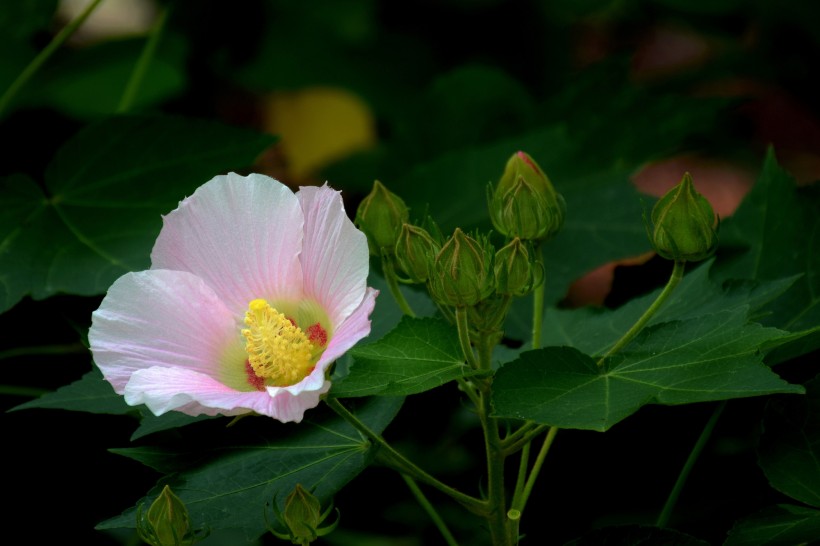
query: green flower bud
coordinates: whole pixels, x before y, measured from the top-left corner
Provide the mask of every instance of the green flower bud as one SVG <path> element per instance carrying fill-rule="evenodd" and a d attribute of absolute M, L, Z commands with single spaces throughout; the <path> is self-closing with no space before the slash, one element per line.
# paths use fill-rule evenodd
<path fill-rule="evenodd" d="M 556 192 L 549 179 L 531 157 L 524 152 L 518 151 L 509 159 L 497 187 L 488 186 L 488 198 L 491 221 L 498 231 L 509 238 L 517 237 L 523 240 L 545 240 L 555 235 L 563 225 L 566 207 L 563 197 Z"/>
<path fill-rule="evenodd" d="M 269 526 L 269 530 L 277 537 L 286 540 L 290 540 L 293 544 L 308 545 L 319 537 L 327 535 L 335 529 L 339 522 L 338 517 L 334 523 L 325 527 L 320 527 L 331 511 L 332 505 L 322 514 L 319 500 L 312 494 L 304 488 L 298 483 L 285 500 L 284 514 L 276 513 L 287 528 L 288 534 L 279 533 Z"/>
<path fill-rule="evenodd" d="M 436 254 L 440 251 L 440 246 L 424 228 L 406 223 L 402 225 L 395 251 L 396 258 L 400 268 L 413 283 L 421 283 L 426 282 L 432 272 Z"/>
<path fill-rule="evenodd" d="M 372 255 L 378 256 L 393 253 L 402 224 L 408 221 L 409 215 L 408 209 L 403 200 L 376 180 L 370 194 L 363 199 L 358 208 L 355 219 L 356 225 L 364 232 L 367 237 L 369 249 Z"/>
<path fill-rule="evenodd" d="M 465 234 L 461 229 L 457 228 L 452 236 L 441 249 L 436 257 L 429 287 L 432 297 L 439 303 L 452 306 L 472 306 L 491 295 L 496 287 L 492 266 L 493 248 L 484 237 L 479 241 Z"/>
<path fill-rule="evenodd" d="M 145 514 L 142 511 L 142 506 L 138 509 L 137 518 L 137 532 L 143 541 L 153 546 L 190 546 L 203 537 L 197 536 L 191 528 L 187 508 L 180 498 L 174 494 L 167 484 Z"/>
<path fill-rule="evenodd" d="M 661 257 L 677 261 L 700 261 L 712 255 L 716 250 L 718 239 L 716 228 L 716 217 L 708 200 L 695 190 L 690 173 L 685 173 L 680 183 L 667 192 L 655 205 L 651 214 L 653 228 L 650 238 L 653 246 Z"/>
<path fill-rule="evenodd" d="M 541 281 L 542 273 L 538 267 L 532 263 L 529 252 L 525 244 L 518 238 L 514 238 L 512 241 L 498 251 L 495 256 L 495 273 L 497 284 L 496 291 L 500 294 L 514 296 L 523 296 L 531 292 Z"/>
<path fill-rule="evenodd" d="M 317 531 L 322 520 L 321 505 L 318 499 L 299 484 L 297 484 L 294 490 L 286 499 L 283 517 L 295 543 L 303 543 L 295 540 L 311 542 L 317 538 Z"/>

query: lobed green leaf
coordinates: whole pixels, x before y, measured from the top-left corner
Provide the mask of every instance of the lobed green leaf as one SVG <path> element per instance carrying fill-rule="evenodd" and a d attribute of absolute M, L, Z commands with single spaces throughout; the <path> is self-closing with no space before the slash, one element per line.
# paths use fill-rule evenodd
<path fill-rule="evenodd" d="M 806 384 L 806 396 L 799 398 L 776 398 L 768 402 L 763 421 L 763 431 L 758 448 L 759 464 L 772 486 L 786 495 L 820 509 L 820 377 L 814 379 Z"/>
<path fill-rule="evenodd" d="M 69 410 L 103 414 L 124 414 L 135 412 L 135 408 L 126 404 L 123 397 L 115 392 L 110 384 L 104 378 L 96 367 L 80 379 L 53 392 L 47 394 L 14 407 L 11 411 L 36 408 Z"/>
<path fill-rule="evenodd" d="M 354 360 L 348 376 L 334 383 L 329 395 L 340 398 L 373 395 L 394 396 L 414 394 L 435 388 L 455 379 L 471 376 L 477 373 L 465 364 L 455 328 L 441 318 L 424 318 L 420 319 L 404 317 L 395 329 L 376 342 L 354 348 L 350 352 Z"/>
<path fill-rule="evenodd" d="M 790 289 L 767 308 L 768 314 L 762 323 L 793 332 L 815 331 L 791 346 L 788 354 L 779 360 L 804 354 L 820 347 L 820 331 L 815 330 L 820 323 L 820 252 L 817 242 L 820 235 L 820 184 L 797 187 L 793 177 L 778 165 L 774 152 L 770 149 L 758 180 L 732 217 L 726 220 L 721 229 L 721 245 L 725 259 L 719 260 L 716 272 L 722 278 L 732 277 L 765 280 L 776 279 L 791 275 L 799 275 Z"/>
<path fill-rule="evenodd" d="M 604 431 L 649 403 L 672 405 L 781 393 L 803 393 L 802 386 L 787 383 L 763 364 L 759 346 L 787 335 L 778 330 L 747 323 L 745 309 L 737 309 L 686 320 L 664 323 L 646 329 L 609 362 L 599 367 L 593 358 L 571 347 L 551 347 L 523 353 L 518 359 L 503 366 L 496 375 L 493 401 L 496 415 L 531 420 L 557 427 Z"/>
<path fill-rule="evenodd" d="M 784 504 L 780 504 L 760 511 L 735 523 L 729 533 L 723 546 L 792 546 L 798 544 L 810 544 L 820 536 L 820 511 L 806 507 Z"/>
<path fill-rule="evenodd" d="M 147 447 L 116 449 L 116 453 L 129 457 L 158 470 L 173 473 L 162 480 L 139 502 L 150 504 L 166 483 L 185 502 L 194 525 L 206 525 L 212 529 L 242 529 L 250 539 L 266 532 L 265 515 L 275 523 L 269 503 L 276 502 L 280 510 L 286 497 L 298 483 L 312 492 L 324 503 L 368 465 L 374 454 L 374 448 L 343 420 L 322 407 L 309 414 L 311 418 L 300 424 L 283 424 L 261 417 L 247 417 L 227 429 L 218 426 L 227 419 L 209 421 L 195 425 L 212 427 L 204 439 L 194 431 L 176 446 L 159 448 Z M 356 412 L 358 417 L 376 432 L 381 432 L 397 413 L 403 399 L 394 397 L 382 397 L 368 401 Z M 136 507 L 98 525 L 97 529 L 109 529 L 135 526 Z"/>

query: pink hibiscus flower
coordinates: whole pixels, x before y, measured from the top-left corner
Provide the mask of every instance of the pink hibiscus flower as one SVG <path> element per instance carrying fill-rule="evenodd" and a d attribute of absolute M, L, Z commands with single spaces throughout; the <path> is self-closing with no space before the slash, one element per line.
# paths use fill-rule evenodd
<path fill-rule="evenodd" d="M 105 377 L 130 405 L 144 404 L 157 416 L 174 409 L 190 415 L 237 415 L 253 411 L 285 422 L 302 420 L 305 410 L 316 406 L 329 388 L 328 366 L 370 332 L 370 317 L 378 291 L 366 286 L 369 259 L 366 238 L 346 216 L 339 192 L 327 187 L 303 187 L 296 194 L 280 183 L 259 173 L 243 177 L 233 173 L 211 179 L 163 219 L 163 227 L 151 253 L 151 270 L 125 274 L 111 286 L 99 309 L 93 313 L 89 339 L 93 358 Z"/>

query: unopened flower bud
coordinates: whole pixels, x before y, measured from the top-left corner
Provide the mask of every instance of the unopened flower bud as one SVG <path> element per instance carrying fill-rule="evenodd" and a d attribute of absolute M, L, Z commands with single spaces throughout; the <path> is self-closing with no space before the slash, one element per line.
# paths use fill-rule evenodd
<path fill-rule="evenodd" d="M 321 522 L 321 505 L 318 499 L 299 484 L 297 484 L 294 490 L 286 499 L 283 517 L 293 539 L 314 541 L 317 536 L 316 532 Z"/>
<path fill-rule="evenodd" d="M 690 173 L 685 173 L 680 183 L 674 187 L 657 202 L 652 211 L 651 217 L 653 228 L 650 238 L 653 246 L 661 257 L 677 261 L 700 261 L 712 255 L 716 250 L 718 239 L 716 228 L 716 217 L 708 200 L 695 190 Z"/>
<path fill-rule="evenodd" d="M 421 283 L 426 282 L 430 275 L 434 264 L 435 258 L 441 247 L 424 228 L 406 223 L 402 227 L 395 250 L 396 258 L 400 268 L 413 283 Z"/>
<path fill-rule="evenodd" d="M 355 219 L 355 223 L 367 236 L 368 244 L 371 254 L 377 256 L 393 253 L 402 224 L 408 221 L 409 213 L 404 201 L 398 196 L 390 191 L 376 179 L 371 193 L 363 199 L 358 208 Z"/>
<path fill-rule="evenodd" d="M 294 544 L 308 545 L 319 537 L 327 535 L 335 529 L 338 524 L 338 519 L 332 524 L 324 527 L 320 527 L 331 511 L 332 506 L 322 514 L 320 501 L 312 494 L 304 488 L 298 483 L 285 500 L 284 514 L 277 514 L 287 529 L 287 534 L 283 534 L 269 527 L 270 531 L 279 538 L 289 540 Z"/>
<path fill-rule="evenodd" d="M 432 297 L 440 303 L 457 307 L 474 305 L 491 295 L 496 287 L 492 265 L 493 250 L 488 241 L 482 237 L 480 241 L 466 234 L 458 227 L 452 236 L 441 249 L 435 259 L 434 270 L 430 280 L 430 289 Z"/>
<path fill-rule="evenodd" d="M 191 528 L 187 508 L 180 498 L 174 494 L 167 484 L 160 494 L 148 509 L 147 513 L 143 513 L 140 505 L 137 516 L 137 532 L 143 541 L 153 546 L 190 546 L 202 537 L 197 536 Z"/>
<path fill-rule="evenodd" d="M 517 237 L 523 240 L 545 240 L 555 235 L 563 225 L 566 207 L 563 197 L 557 193 L 549 179 L 531 157 L 524 152 L 518 151 L 508 161 L 497 187 L 488 187 L 488 196 L 490 215 L 493 224 L 498 231 L 509 238 Z"/>
<path fill-rule="evenodd" d="M 522 296 L 528 294 L 541 281 L 542 273 L 536 264 L 533 264 L 527 247 L 520 239 L 516 238 L 498 251 L 495 256 L 495 271 L 497 286 L 496 291 L 500 294 L 514 296 Z"/>

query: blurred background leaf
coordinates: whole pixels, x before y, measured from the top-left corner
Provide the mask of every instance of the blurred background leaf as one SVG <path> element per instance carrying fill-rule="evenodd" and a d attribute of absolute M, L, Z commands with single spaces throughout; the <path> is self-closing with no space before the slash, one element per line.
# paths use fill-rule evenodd
<path fill-rule="evenodd" d="M 149 268 L 150 250 L 161 226 L 161 215 L 170 212 L 179 201 L 210 177 L 247 166 L 274 141 L 272 137 L 211 122 L 163 117 L 117 117 L 91 125 L 65 144 L 46 168 L 44 188 L 20 175 L 7 179 L 4 186 L 10 190 L 0 194 L 0 224 L 7 235 L 1 241 L 0 274 L 3 288 L 0 309 L 8 309 L 28 293 L 38 300 L 60 292 L 84 295 L 102 294 L 116 278 L 129 271 Z"/>

